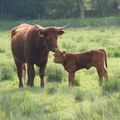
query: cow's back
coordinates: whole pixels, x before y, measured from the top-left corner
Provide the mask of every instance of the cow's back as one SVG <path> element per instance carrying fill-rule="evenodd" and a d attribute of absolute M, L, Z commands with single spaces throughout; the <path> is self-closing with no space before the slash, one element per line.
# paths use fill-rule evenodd
<path fill-rule="evenodd" d="M 26 35 L 28 31 L 32 28 L 32 25 L 31 25 L 24 23 L 16 27 L 11 30 L 11 47 L 14 58 L 16 60 L 23 63 L 24 61 L 25 63 L 24 52 L 24 43 L 26 39 Z"/>
<path fill-rule="evenodd" d="M 24 33 L 29 30 L 29 29 L 33 26 L 25 23 L 22 23 L 24 24 L 20 24 L 19 26 L 14 27 L 11 31 L 11 38 L 15 37 L 13 36 L 20 33 Z"/>

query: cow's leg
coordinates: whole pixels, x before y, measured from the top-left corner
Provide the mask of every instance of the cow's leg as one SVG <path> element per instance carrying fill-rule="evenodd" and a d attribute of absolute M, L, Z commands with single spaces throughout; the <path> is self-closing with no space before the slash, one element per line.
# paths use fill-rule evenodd
<path fill-rule="evenodd" d="M 41 81 L 40 86 L 43 88 L 45 86 L 44 82 L 44 78 L 45 70 L 47 62 L 45 62 L 41 64 L 39 70 L 39 74 Z"/>
<path fill-rule="evenodd" d="M 41 66 L 39 69 L 39 74 L 41 81 L 40 85 L 43 89 L 44 85 L 45 87 L 44 80 L 45 66 L 43 65 L 42 65 Z"/>
<path fill-rule="evenodd" d="M 25 64 L 22 64 L 22 73 L 23 75 L 24 83 L 25 85 L 26 77 L 26 68 Z"/>
<path fill-rule="evenodd" d="M 31 87 L 34 86 L 34 80 L 35 74 L 34 65 L 28 64 L 27 63 L 27 68 L 28 78 L 27 85 Z"/>
<path fill-rule="evenodd" d="M 15 62 L 17 69 L 17 74 L 19 81 L 19 86 L 20 88 L 23 87 L 22 76 L 22 63 L 21 63 L 17 61 L 15 61 Z"/>
<path fill-rule="evenodd" d="M 101 86 L 103 81 L 104 75 L 104 70 L 103 69 L 98 67 L 97 70 L 97 71 L 99 78 L 99 85 Z"/>
<path fill-rule="evenodd" d="M 69 86 L 73 86 L 74 84 L 75 73 L 71 72 L 73 73 L 69 73 L 69 79 L 68 77 L 69 81 Z"/>
<path fill-rule="evenodd" d="M 45 58 L 43 63 L 41 63 L 39 70 L 39 74 L 41 81 L 40 86 L 43 88 L 45 85 L 44 80 L 44 76 L 47 63 L 48 59 L 48 53 L 47 51 L 44 57 Z"/>

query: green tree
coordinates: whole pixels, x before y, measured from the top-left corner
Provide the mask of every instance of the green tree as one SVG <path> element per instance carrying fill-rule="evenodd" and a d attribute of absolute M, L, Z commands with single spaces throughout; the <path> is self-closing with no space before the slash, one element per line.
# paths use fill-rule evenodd
<path fill-rule="evenodd" d="M 92 4 L 94 8 L 102 14 L 102 16 L 104 16 L 110 12 L 113 8 L 113 4 L 114 0 L 92 0 Z"/>

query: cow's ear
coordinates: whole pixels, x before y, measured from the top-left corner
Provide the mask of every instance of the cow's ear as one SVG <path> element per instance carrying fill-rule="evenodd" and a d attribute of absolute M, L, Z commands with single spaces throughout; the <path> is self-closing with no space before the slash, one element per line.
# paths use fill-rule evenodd
<path fill-rule="evenodd" d="M 66 55 L 66 51 L 63 51 L 62 53 L 64 58 Z"/>
<path fill-rule="evenodd" d="M 40 30 L 38 32 L 39 37 L 42 38 L 44 37 L 44 32 Z"/>
<path fill-rule="evenodd" d="M 63 30 L 59 30 L 58 33 L 58 35 L 60 35 L 64 34 L 64 31 Z"/>
<path fill-rule="evenodd" d="M 45 37 L 47 37 L 49 32 L 49 30 L 44 30 L 44 33 L 43 33 Z"/>

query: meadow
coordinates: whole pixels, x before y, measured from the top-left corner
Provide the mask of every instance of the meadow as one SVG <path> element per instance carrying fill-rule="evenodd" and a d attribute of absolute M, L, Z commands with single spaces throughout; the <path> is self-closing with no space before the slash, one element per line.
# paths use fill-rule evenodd
<path fill-rule="evenodd" d="M 79 19 L 57 20 L 29 20 L 31 21 L 23 20 L 0 20 L 0 120 L 62 120 L 119 120 L 120 116 L 120 17 L 108 17 L 106 18 L 93 18 Z M 75 53 L 78 52 L 90 50 L 92 49 L 103 48 L 107 51 L 108 57 L 108 70 L 109 82 L 104 82 L 101 88 L 98 83 L 98 77 L 95 67 L 88 70 L 83 69 L 76 73 L 76 86 L 72 87 L 68 87 L 67 73 L 61 65 L 53 63 L 53 54 L 54 53 L 50 52 L 45 77 L 45 82 L 46 84 L 44 89 L 40 88 L 40 81 L 38 75 L 38 70 L 36 66 L 35 86 L 31 88 L 26 86 L 26 80 L 24 88 L 20 89 L 18 87 L 18 79 L 16 75 L 16 68 L 12 57 L 10 43 L 10 32 L 11 28 L 23 22 L 34 24 L 40 24 L 45 26 L 54 25 L 62 25 L 70 23 L 69 27 L 65 30 L 65 34 L 59 38 L 58 43 L 60 49 L 66 51 Z"/>

